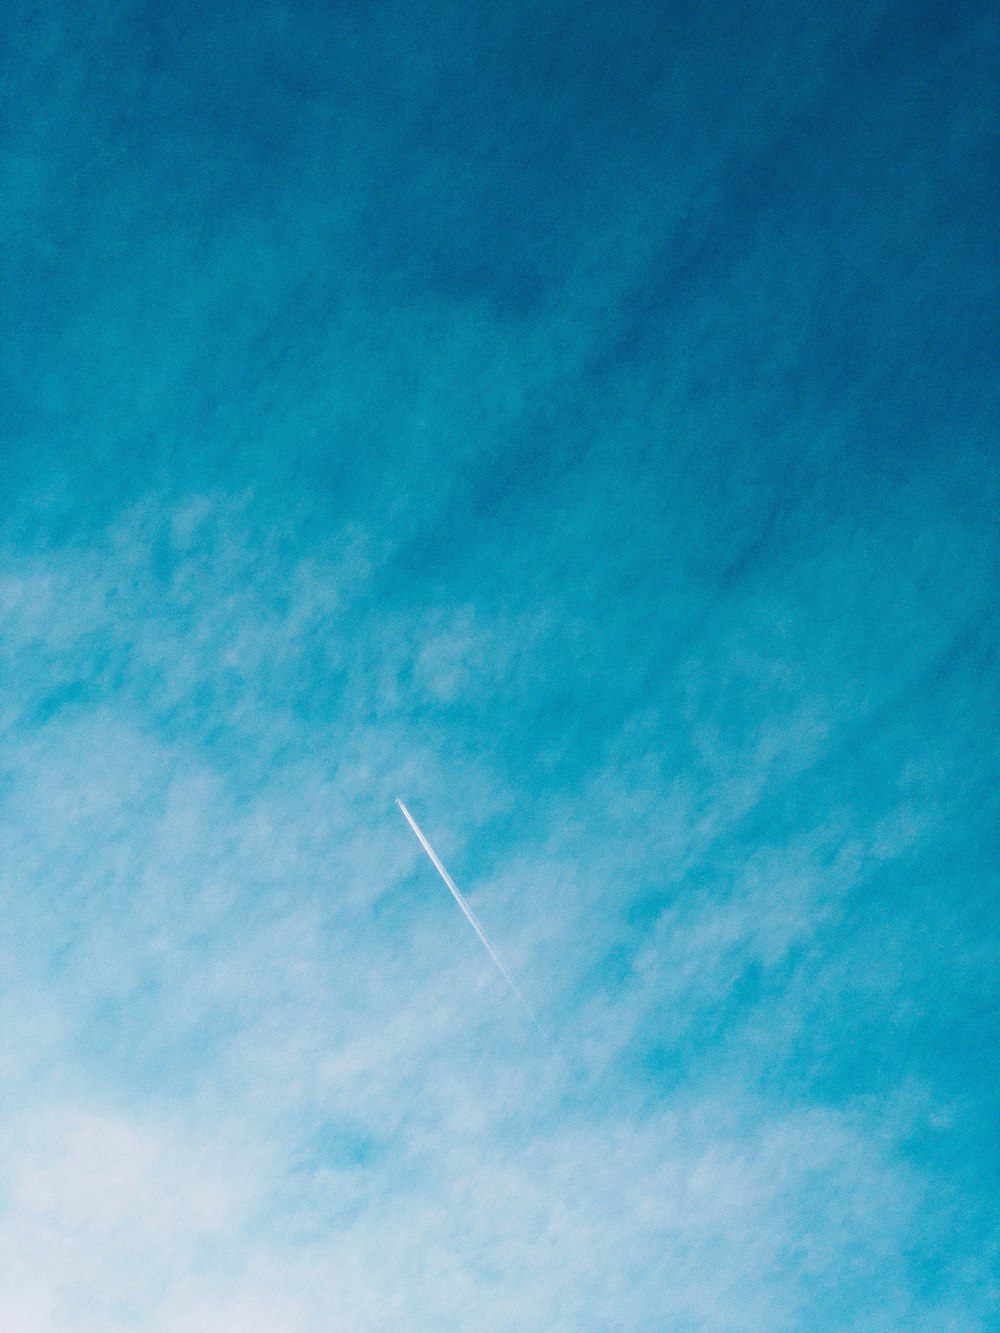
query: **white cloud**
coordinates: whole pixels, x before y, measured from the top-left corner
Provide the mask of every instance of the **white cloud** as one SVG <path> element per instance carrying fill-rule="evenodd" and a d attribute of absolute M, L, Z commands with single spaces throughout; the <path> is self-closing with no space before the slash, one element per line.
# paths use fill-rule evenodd
<path fill-rule="evenodd" d="M 281 692 L 263 683 L 269 656 L 286 672 L 313 649 L 335 650 L 344 611 L 372 573 L 370 546 L 356 533 L 337 538 L 344 562 L 272 558 L 251 568 L 242 507 L 200 497 L 176 512 L 138 511 L 96 555 L 56 554 L 8 576 L 6 653 L 39 666 L 25 702 L 87 663 L 96 633 L 133 682 L 98 705 L 57 711 L 40 726 L 8 725 L 3 850 L 8 1044 L 0 1071 L 6 1120 L 0 1199 L 4 1302 L 13 1333 L 163 1328 L 164 1333 L 465 1328 L 792 1329 L 815 1323 L 844 1282 L 851 1310 L 870 1310 L 873 1284 L 898 1328 L 915 1316 L 899 1261 L 926 1181 L 896 1155 L 909 1127 L 878 1128 L 868 1112 L 771 1104 L 723 1062 L 712 1080 L 669 1093 L 640 1077 L 615 1086 L 636 1039 L 687 1042 L 750 967 L 774 971 L 836 924 L 846 898 L 882 864 L 908 854 L 937 818 L 912 781 L 860 822 L 838 814 L 780 844 L 760 843 L 745 857 L 725 839 L 768 792 L 769 774 L 809 768 L 823 732 L 783 722 L 774 745 L 756 741 L 749 783 L 735 775 L 734 738 L 717 729 L 718 762 L 680 776 L 662 760 L 607 763 L 541 826 L 518 832 L 519 800 L 479 757 L 450 761 L 463 799 L 441 819 L 444 844 L 471 863 L 476 820 L 499 819 L 508 832 L 494 872 L 466 886 L 525 991 L 546 1010 L 555 1044 L 538 1046 L 435 881 L 425 880 L 391 796 L 440 784 L 440 758 L 397 703 L 375 726 L 365 708 L 338 712 L 319 749 L 245 771 L 210 745 L 201 716 L 171 731 L 156 721 L 245 658 L 237 719 L 248 750 L 276 725 L 308 735 Z M 469 607 L 414 631 L 405 614 L 387 624 L 378 690 L 355 661 L 354 699 L 387 698 L 405 673 L 444 704 L 497 663 L 510 627 L 482 624 Z M 726 640 L 734 672 L 785 691 L 780 649 L 742 648 L 745 627 Z M 787 1040 L 789 1017 L 779 1006 L 744 1018 L 747 1049 L 759 1061 Z M 149 552 L 165 533 L 179 550 L 160 587 Z M 618 978 L 593 972 L 616 947 L 626 948 Z M 323 1139 L 330 1125 L 348 1146 L 330 1156 Z M 62 618 L 78 585 L 85 614 Z M 647 896 L 641 925 L 627 916 Z"/>

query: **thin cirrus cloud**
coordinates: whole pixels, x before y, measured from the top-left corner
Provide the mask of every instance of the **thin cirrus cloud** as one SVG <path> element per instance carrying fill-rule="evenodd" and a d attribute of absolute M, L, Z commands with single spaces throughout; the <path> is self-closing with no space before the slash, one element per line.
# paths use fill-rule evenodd
<path fill-rule="evenodd" d="M 995 642 L 988 314 L 995 282 L 982 188 L 991 20 L 976 4 L 822 17 L 795 5 L 737 17 L 618 5 L 317 12 L 298 2 L 250 15 L 116 5 L 82 26 L 69 9 L 8 19 L 17 81 L 2 172 L 7 496 L 0 536 L 0 984 L 3 994 L 0 1304 L 16 1333 L 220 1329 L 986 1329 L 995 1243 L 995 1091 L 980 1055 L 997 945 L 989 889 L 996 737 L 984 708 Z M 437 849 L 554 1040 L 529 1040 L 498 974 L 429 872 L 392 802 L 399 791 L 425 815 Z"/>

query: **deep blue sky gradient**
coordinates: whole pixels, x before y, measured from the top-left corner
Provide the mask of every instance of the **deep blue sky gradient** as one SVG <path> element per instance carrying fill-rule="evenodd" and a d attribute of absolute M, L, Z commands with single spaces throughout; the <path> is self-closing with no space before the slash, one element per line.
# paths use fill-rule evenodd
<path fill-rule="evenodd" d="M 0 538 L 0 986 L 7 1040 L 0 1066 L 0 1301 L 12 1330 L 678 1330 L 990 1330 L 1000 1303 L 997 857 L 998 111 L 1000 24 L 986 3 L 696 6 L 641 3 L 34 3 L 12 0 L 0 20 L 0 442 L 4 478 Z M 408 801 L 550 1034 L 537 1041 L 394 809 Z"/>

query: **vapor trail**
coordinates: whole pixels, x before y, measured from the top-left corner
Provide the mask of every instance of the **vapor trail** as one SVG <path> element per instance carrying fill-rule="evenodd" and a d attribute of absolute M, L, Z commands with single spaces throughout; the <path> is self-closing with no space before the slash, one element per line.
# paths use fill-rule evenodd
<path fill-rule="evenodd" d="M 396 797 L 396 802 L 427 855 L 445 883 L 490 956 L 517 998 L 521 1006 L 535 1027 L 541 1031 L 538 1022 L 518 988 L 486 936 L 464 897 L 460 892 L 407 808 L 400 799 Z"/>

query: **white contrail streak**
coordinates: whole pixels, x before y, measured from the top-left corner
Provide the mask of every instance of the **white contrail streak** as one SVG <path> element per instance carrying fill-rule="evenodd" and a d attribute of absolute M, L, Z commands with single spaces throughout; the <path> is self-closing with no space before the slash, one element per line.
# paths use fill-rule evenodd
<path fill-rule="evenodd" d="M 465 899 L 453 881 L 402 800 L 396 797 L 396 802 L 427 855 L 445 883 L 493 961 L 505 979 L 532 1023 L 541 1030 L 535 1017 L 515 983 L 489 941 Z"/>

